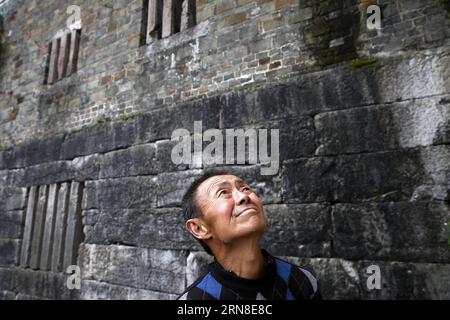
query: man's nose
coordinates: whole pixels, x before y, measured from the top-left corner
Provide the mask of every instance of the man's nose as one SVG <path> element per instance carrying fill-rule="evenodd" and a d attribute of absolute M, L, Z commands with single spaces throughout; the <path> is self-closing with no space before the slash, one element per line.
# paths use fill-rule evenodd
<path fill-rule="evenodd" d="M 246 192 L 242 192 L 238 190 L 235 190 L 234 195 L 235 193 L 236 204 L 238 205 L 242 205 L 250 202 L 250 198 L 248 194 Z"/>

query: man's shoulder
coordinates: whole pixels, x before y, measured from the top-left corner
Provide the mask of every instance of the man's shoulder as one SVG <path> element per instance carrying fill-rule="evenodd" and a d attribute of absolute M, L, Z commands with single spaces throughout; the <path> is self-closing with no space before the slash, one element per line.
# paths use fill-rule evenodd
<path fill-rule="evenodd" d="M 278 276 L 282 278 L 288 285 L 291 288 L 295 291 L 303 294 L 307 297 L 314 298 L 319 298 L 320 294 L 319 285 L 318 281 L 313 271 L 309 268 L 303 265 L 299 265 L 288 261 L 281 258 L 273 256 L 276 263 L 277 271 Z"/>
<path fill-rule="evenodd" d="M 220 289 L 221 285 L 212 275 L 209 269 L 208 269 L 191 284 L 185 290 L 176 300 L 218 300 L 217 293 L 221 294 L 220 293 Z"/>

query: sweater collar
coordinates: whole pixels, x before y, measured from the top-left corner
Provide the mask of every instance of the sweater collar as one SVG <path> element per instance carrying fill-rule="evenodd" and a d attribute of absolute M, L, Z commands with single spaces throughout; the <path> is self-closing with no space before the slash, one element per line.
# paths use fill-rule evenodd
<path fill-rule="evenodd" d="M 237 276 L 234 272 L 225 270 L 216 260 L 211 264 L 209 269 L 213 276 L 226 287 L 237 290 L 250 291 L 260 291 L 272 285 L 275 278 L 276 272 L 276 267 L 275 258 L 262 248 L 262 253 L 265 259 L 266 263 L 265 269 L 262 274 L 260 278 L 256 279 L 247 279 Z"/>

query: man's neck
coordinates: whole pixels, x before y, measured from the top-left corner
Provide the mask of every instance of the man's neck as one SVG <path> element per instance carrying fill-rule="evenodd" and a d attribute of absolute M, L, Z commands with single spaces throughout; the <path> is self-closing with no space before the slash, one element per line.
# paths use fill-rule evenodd
<path fill-rule="evenodd" d="M 218 252 L 216 252 L 215 257 L 218 263 L 227 271 L 231 271 L 241 278 L 250 279 L 257 279 L 263 274 L 265 266 L 265 260 L 258 242 L 247 242 L 247 243 L 236 245 L 232 247 L 224 247 Z"/>

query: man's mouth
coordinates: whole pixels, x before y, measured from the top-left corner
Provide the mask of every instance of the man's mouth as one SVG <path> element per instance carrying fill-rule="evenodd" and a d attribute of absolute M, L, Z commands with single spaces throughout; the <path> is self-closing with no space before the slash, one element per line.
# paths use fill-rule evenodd
<path fill-rule="evenodd" d="M 235 215 L 236 218 L 243 214 L 252 210 L 256 211 L 258 210 L 254 207 L 248 207 L 246 208 L 245 208 L 239 212 L 239 213 Z"/>

